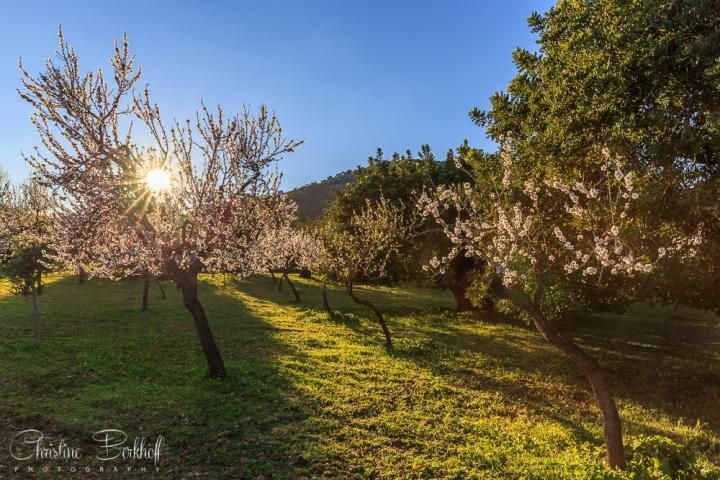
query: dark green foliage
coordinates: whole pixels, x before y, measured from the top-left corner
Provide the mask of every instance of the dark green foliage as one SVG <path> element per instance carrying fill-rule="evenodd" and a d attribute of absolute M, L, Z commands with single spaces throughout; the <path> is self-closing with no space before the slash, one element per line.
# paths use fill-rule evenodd
<path fill-rule="evenodd" d="M 375 156 L 369 158 L 367 166 L 358 168 L 354 173 L 355 181 L 344 189 L 335 193 L 335 199 L 326 212 L 324 217 L 325 221 L 347 224 L 355 211 L 359 211 L 367 201 L 376 202 L 382 196 L 394 204 L 403 207 L 403 214 L 409 223 L 415 223 L 416 214 L 414 200 L 424 189 L 431 189 L 439 185 L 449 185 L 470 180 L 462 170 L 456 168 L 452 159 L 438 161 L 428 145 L 423 145 L 417 155 L 413 155 L 409 150 L 403 155 L 395 153 L 388 160 L 379 148 Z M 427 234 L 408 240 L 399 255 L 388 265 L 389 281 L 425 278 L 421 268 L 434 253 L 444 255 L 447 248 L 446 241 L 438 234 Z"/>
<path fill-rule="evenodd" d="M 561 1 L 544 16 L 533 15 L 528 23 L 539 36 L 539 53 L 517 50 L 513 55 L 519 73 L 510 83 L 507 91 L 492 96 L 492 109 L 488 112 L 472 111 L 472 117 L 487 128 L 493 138 L 512 135 L 517 151 L 529 160 L 580 165 L 604 145 L 629 155 L 641 164 L 671 166 L 679 159 L 692 159 L 705 166 L 717 166 L 720 159 L 720 11 L 715 0 L 654 1 L 626 0 L 582 1 Z"/>
<path fill-rule="evenodd" d="M 415 194 L 420 194 L 424 188 L 431 188 L 437 185 L 449 185 L 469 180 L 463 172 L 456 168 L 452 160 L 438 161 L 428 145 L 422 145 L 420 152 L 414 155 L 409 150 L 403 155 L 395 153 L 387 160 L 382 150 L 378 149 L 376 155 L 368 158 L 368 165 L 357 169 L 354 173 L 355 181 L 342 191 L 338 191 L 329 213 L 340 221 L 345 221 L 368 200 L 377 201 L 381 195 L 394 202 L 403 202 L 408 215 L 414 214 L 414 207 L 412 200 Z"/>
<path fill-rule="evenodd" d="M 511 138 L 519 164 L 572 177 L 587 171 L 604 147 L 625 159 L 637 174 L 644 193 L 639 211 L 634 213 L 650 236 L 690 235 L 701 226 L 706 241 L 695 261 L 663 265 L 653 283 L 632 294 L 716 309 L 720 306 L 720 297 L 714 292 L 720 279 L 720 207 L 720 8 L 716 0 L 603 0 L 561 1 L 544 15 L 532 14 L 528 23 L 539 36 L 539 51 L 517 50 L 513 56 L 518 72 L 505 91 L 493 95 L 489 112 L 473 110 L 470 116 L 496 140 Z"/>
<path fill-rule="evenodd" d="M 16 251 L 0 267 L 0 273 L 11 281 L 13 293 L 24 296 L 30 296 L 32 293 L 32 288 L 34 285 L 38 293 L 42 293 L 43 289 L 42 279 L 44 274 L 49 271 L 45 263 L 42 262 L 44 245 L 30 245 Z"/>

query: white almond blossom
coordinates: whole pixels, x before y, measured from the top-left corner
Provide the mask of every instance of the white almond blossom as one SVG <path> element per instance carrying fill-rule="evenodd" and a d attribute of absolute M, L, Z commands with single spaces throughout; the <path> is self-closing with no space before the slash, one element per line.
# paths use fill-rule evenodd
<path fill-rule="evenodd" d="M 454 246 L 446 257 L 434 259 L 427 268 L 435 270 L 443 269 L 458 251 L 470 252 L 503 273 L 503 281 L 509 285 L 528 277 L 527 273 L 543 271 L 558 263 L 564 274 L 570 275 L 579 272 L 581 281 L 589 281 L 594 277 L 603 273 L 632 275 L 651 272 L 656 261 L 668 252 L 685 250 L 692 254 L 692 240 L 676 239 L 671 246 L 661 247 L 654 256 L 637 244 L 635 227 L 628 215 L 632 208 L 632 201 L 637 198 L 633 172 L 625 172 L 622 159 L 604 155 L 599 162 L 601 176 L 591 183 L 581 179 L 568 183 L 559 178 L 549 178 L 537 182 L 535 178 L 514 179 L 506 147 L 501 153 L 501 180 L 495 187 L 498 196 L 491 196 L 490 204 L 481 209 L 473 203 L 473 192 L 439 187 L 435 193 L 422 193 L 419 204 L 422 215 L 436 220 Z M 459 213 L 452 223 L 444 223 L 443 212 L 451 209 Z M 523 185 L 518 190 L 512 187 L 516 184 Z M 635 251 L 644 251 L 641 256 Z"/>

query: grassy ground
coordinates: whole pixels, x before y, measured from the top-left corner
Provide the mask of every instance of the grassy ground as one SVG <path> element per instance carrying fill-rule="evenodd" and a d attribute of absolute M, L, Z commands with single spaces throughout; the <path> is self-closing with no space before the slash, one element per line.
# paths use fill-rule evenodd
<path fill-rule="evenodd" d="M 40 346 L 33 342 L 29 301 L 10 296 L 4 283 L 0 288 L 0 478 L 15 478 L 15 462 L 9 457 L 6 442 L 17 431 L 34 427 L 92 452 L 91 432 L 118 427 L 133 437 L 164 435 L 167 445 L 160 462 L 159 478 L 479 478 L 484 479 L 717 478 L 720 450 L 720 332 L 716 319 L 663 311 L 639 311 L 625 316 L 605 315 L 584 316 L 565 326 L 585 347 L 599 355 L 616 389 L 634 473 L 612 472 L 602 465 L 601 427 L 589 386 L 571 364 L 526 327 L 452 313 L 449 294 L 417 288 L 358 289 L 383 307 L 396 340 L 395 352 L 386 352 L 379 329 L 364 309 L 349 302 L 339 290 L 330 289 L 330 304 L 341 313 L 322 314 L 319 284 L 297 279 L 304 304 L 292 304 L 289 289 L 278 292 L 267 276 L 244 281 L 205 278 L 200 292 L 230 375 L 221 381 L 208 378 L 190 316 L 182 307 L 177 289 L 166 283 L 167 300 L 158 299 L 159 290 L 153 285 L 151 312 L 139 312 L 142 283 L 97 281 L 78 286 L 72 278 L 53 278 L 41 300 L 44 338 Z M 90 472 L 33 474 L 32 478 L 124 478 L 132 474 L 99 474 L 90 452 L 78 465 L 93 467 Z M 52 465 L 68 468 L 72 463 L 59 461 Z M 141 463 L 117 463 L 137 467 Z"/>

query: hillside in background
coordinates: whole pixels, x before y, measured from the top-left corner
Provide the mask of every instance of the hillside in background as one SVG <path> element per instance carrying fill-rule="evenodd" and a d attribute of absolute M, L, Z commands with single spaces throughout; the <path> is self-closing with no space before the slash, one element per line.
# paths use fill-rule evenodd
<path fill-rule="evenodd" d="M 318 182 L 314 182 L 292 190 L 287 192 L 288 196 L 298 204 L 298 216 L 301 221 L 311 219 L 318 217 L 333 199 L 333 191 L 344 189 L 348 183 L 354 182 L 355 176 L 352 170 L 347 170 Z"/>

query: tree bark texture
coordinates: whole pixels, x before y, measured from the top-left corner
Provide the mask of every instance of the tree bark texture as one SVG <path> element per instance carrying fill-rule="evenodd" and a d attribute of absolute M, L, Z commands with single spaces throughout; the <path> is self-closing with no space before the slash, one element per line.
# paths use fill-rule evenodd
<path fill-rule="evenodd" d="M 287 272 L 283 273 L 283 277 L 287 282 L 291 289 L 297 303 L 301 303 L 301 299 L 299 294 L 293 282 L 291 281 Z"/>
<path fill-rule="evenodd" d="M 149 277 L 146 275 L 144 278 L 143 282 L 142 305 L 142 311 L 148 311 L 149 307 L 149 298 L 148 300 L 149 295 L 150 281 Z"/>
<path fill-rule="evenodd" d="M 368 300 L 357 297 L 353 290 L 353 283 L 350 281 L 346 281 L 346 291 L 353 301 L 368 308 L 373 311 L 377 318 L 385 337 L 387 347 L 392 350 L 393 346 L 390 332 L 384 317 L 378 308 Z"/>
<path fill-rule="evenodd" d="M 157 280 L 156 282 L 161 294 L 160 298 L 162 299 L 166 299 L 166 293 L 164 289 L 160 280 Z"/>
<path fill-rule="evenodd" d="M 467 296 L 467 291 L 472 282 L 473 276 L 479 266 L 476 259 L 467 257 L 461 253 L 452 260 L 450 267 L 450 276 L 448 279 L 449 288 L 455 300 L 457 312 L 464 312 L 480 310 L 488 311 L 492 311 L 493 307 L 492 297 L 483 298 L 482 304 L 479 308 L 470 301 Z"/>
<path fill-rule="evenodd" d="M 587 377 L 594 393 L 597 405 L 601 412 L 603 420 L 604 441 L 606 448 L 606 461 L 609 466 L 624 468 L 627 464 L 625 456 L 622 435 L 622 423 L 613 396 L 597 359 L 588 354 L 572 341 L 560 333 L 552 322 L 544 315 L 540 309 L 524 292 L 502 286 L 495 286 L 494 290 L 498 296 L 509 300 L 516 306 L 529 314 L 535 327 L 546 340 L 573 361 Z"/>
<path fill-rule="evenodd" d="M 32 297 L 32 303 L 34 323 L 34 337 L 36 342 L 40 342 L 41 338 L 40 333 L 40 316 L 38 295 L 38 291 L 34 283 L 31 287 Z"/>
<path fill-rule="evenodd" d="M 327 291 L 327 285 L 323 283 L 323 307 L 325 311 L 329 314 L 333 312 L 332 311 L 328 300 Z"/>
<path fill-rule="evenodd" d="M 196 274 L 186 273 L 180 281 L 178 282 L 181 288 L 183 297 L 183 303 L 192 316 L 194 321 L 203 352 L 206 359 L 210 376 L 217 377 L 225 376 L 225 367 L 223 359 L 212 334 L 204 309 L 198 298 L 198 287 Z"/>

